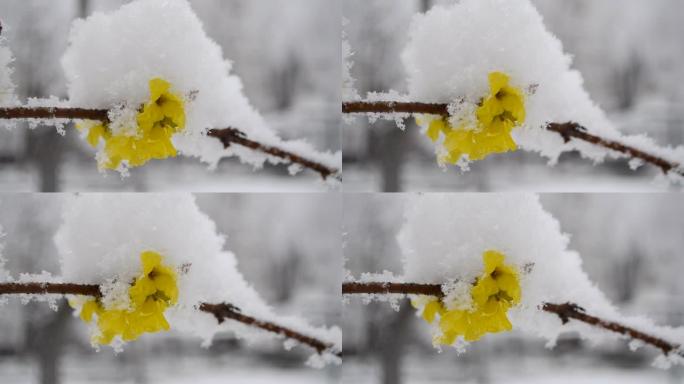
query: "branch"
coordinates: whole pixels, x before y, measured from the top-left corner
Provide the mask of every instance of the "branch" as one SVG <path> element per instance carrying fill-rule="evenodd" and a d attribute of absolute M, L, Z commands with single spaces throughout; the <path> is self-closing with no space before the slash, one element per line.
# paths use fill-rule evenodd
<path fill-rule="evenodd" d="M 633 339 L 639 340 L 658 348 L 666 355 L 672 352 L 674 352 L 681 356 L 684 356 L 682 351 L 679 350 L 680 346 L 666 341 L 660 338 L 639 331 L 633 328 L 612 321 L 608 321 L 585 313 L 584 309 L 576 304 L 570 303 L 561 304 L 543 303 L 541 309 L 547 312 L 554 313 L 560 318 L 563 324 L 567 323 L 569 319 L 573 319 L 620 334 L 627 336 Z"/>
<path fill-rule="evenodd" d="M 199 308 L 202 311 L 213 314 L 219 323 L 223 323 L 226 319 L 230 319 L 280 335 L 290 339 L 294 339 L 301 343 L 308 345 L 316 350 L 320 354 L 326 351 L 333 352 L 340 358 L 342 353 L 333 351 L 333 345 L 312 337 L 300 333 L 293 330 L 268 321 L 260 320 L 241 313 L 239 309 L 227 303 L 217 304 L 202 303 Z"/>
<path fill-rule="evenodd" d="M 242 314 L 239 308 L 227 303 L 214 304 L 206 303 L 200 303 L 199 310 L 214 315 L 220 325 L 226 319 L 234 320 L 250 326 L 264 330 L 284 337 L 296 340 L 315 349 L 319 355 L 327 351 L 341 357 L 341 353 L 334 350 L 334 345 L 315 338 L 308 336 L 286 327 L 267 321 L 260 320 L 250 316 Z M 0 295 L 7 294 L 43 294 L 80 295 L 98 297 L 102 297 L 99 285 L 93 284 L 55 283 L 32 282 L 30 283 L 0 283 Z"/>
<path fill-rule="evenodd" d="M 227 149 L 233 143 L 273 156 L 285 159 L 293 163 L 295 163 L 319 173 L 324 180 L 330 176 L 339 173 L 336 169 L 329 168 L 319 163 L 309 160 L 294 153 L 286 151 L 276 147 L 265 145 L 247 138 L 245 134 L 239 130 L 234 128 L 227 128 L 223 129 L 213 129 L 209 131 L 208 136 L 218 138 Z"/>
<path fill-rule="evenodd" d="M 368 282 L 364 283 L 360 282 L 345 282 L 342 286 L 342 294 L 416 294 L 440 297 L 444 296 L 441 285 L 433 284 L 402 283 L 380 282 Z"/>
<path fill-rule="evenodd" d="M 586 128 L 574 122 L 565 123 L 549 123 L 546 127 L 547 131 L 558 133 L 567 143 L 572 138 L 584 141 L 607 149 L 625 154 L 631 158 L 635 158 L 658 167 L 665 173 L 674 172 L 684 177 L 684 171 L 679 164 L 616 141 L 605 139 L 601 137 L 587 132 Z M 383 113 L 396 113 L 429 114 L 450 117 L 448 104 L 434 103 L 401 102 L 383 101 L 355 101 L 342 103 L 342 112 L 348 114 Z"/>
<path fill-rule="evenodd" d="M 547 312 L 556 314 L 565 325 L 571 318 L 575 320 L 638 340 L 658 348 L 666 355 L 673 352 L 684 357 L 684 352 L 679 350 L 680 345 L 674 344 L 652 335 L 647 334 L 630 327 L 615 322 L 602 319 L 585 313 L 584 309 L 575 304 L 569 303 L 561 304 L 543 303 L 540 309 Z M 436 296 L 442 298 L 444 294 L 440 284 L 393 283 L 374 282 L 370 283 L 352 282 L 347 282 L 342 285 L 342 294 L 381 294 L 394 293 Z"/>
<path fill-rule="evenodd" d="M 225 129 L 214 129 L 209 131 L 209 136 L 217 138 L 223 143 L 226 148 L 232 143 L 240 145 L 262 153 L 281 158 L 319 173 L 323 179 L 337 175 L 339 170 L 329 167 L 296 154 L 279 148 L 262 144 L 256 141 L 251 140 L 240 130 L 233 128 L 227 128 Z M 99 121 L 106 123 L 110 122 L 108 115 L 109 111 L 104 109 L 94 109 L 63 107 L 11 107 L 7 108 L 0 108 L 0 119 L 60 119 L 83 120 L 92 120 Z"/>

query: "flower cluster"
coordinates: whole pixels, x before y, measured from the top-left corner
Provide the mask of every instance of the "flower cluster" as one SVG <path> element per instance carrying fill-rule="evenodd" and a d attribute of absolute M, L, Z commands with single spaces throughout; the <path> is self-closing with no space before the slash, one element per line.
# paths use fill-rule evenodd
<path fill-rule="evenodd" d="M 435 336 L 435 344 L 452 345 L 460 335 L 467 341 L 476 341 L 487 333 L 494 333 L 511 330 L 512 326 L 507 317 L 508 310 L 519 303 L 521 298 L 521 291 L 518 271 L 512 266 L 504 263 L 504 254 L 489 249 L 483 255 L 484 270 L 470 290 L 470 303 L 469 308 L 455 307 L 436 298 L 422 296 L 411 301 L 418 309 L 422 308 L 422 317 L 429 323 L 433 323 L 439 315 L 439 326 L 440 334 Z"/>
<path fill-rule="evenodd" d="M 178 298 L 177 275 L 176 271 L 170 267 L 162 264 L 162 256 L 156 252 L 146 251 L 141 254 L 142 273 L 135 280 L 128 290 L 128 299 L 127 308 L 108 308 L 98 299 L 92 299 L 79 303 L 75 300 L 70 301 L 71 306 L 76 308 L 80 307 L 80 318 L 88 324 L 96 318 L 99 333 L 93 337 L 92 342 L 96 344 L 109 344 L 119 335 L 123 341 L 131 341 L 136 339 L 144 333 L 152 333 L 171 329 L 164 315 L 166 309 L 176 304 Z"/>
<path fill-rule="evenodd" d="M 171 84 L 161 78 L 156 78 L 149 81 L 150 99 L 136 116 L 137 127 L 125 127 L 113 132 L 108 123 L 102 123 L 89 128 L 86 139 L 91 146 L 97 147 L 102 139 L 104 143 L 104 152 L 106 156 L 100 161 L 100 167 L 107 169 L 117 169 L 124 161 L 128 167 L 136 167 L 141 166 L 153 159 L 163 159 L 176 156 L 177 152 L 171 140 L 173 135 L 184 130 L 185 126 L 184 99 L 171 91 Z"/>
<path fill-rule="evenodd" d="M 417 118 L 418 125 L 427 126 L 426 135 L 435 143 L 443 135 L 443 150 L 438 160 L 442 163 L 457 164 L 465 154 L 472 161 L 483 159 L 493 153 L 501 153 L 516 150 L 517 146 L 511 135 L 512 129 L 524 123 L 526 114 L 524 96 L 521 90 L 509 84 L 510 79 L 506 74 L 499 72 L 491 72 L 489 78 L 490 94 L 482 100 L 475 112 L 476 126 L 470 126 L 466 123 L 456 127 L 451 126 L 447 118 Z"/>

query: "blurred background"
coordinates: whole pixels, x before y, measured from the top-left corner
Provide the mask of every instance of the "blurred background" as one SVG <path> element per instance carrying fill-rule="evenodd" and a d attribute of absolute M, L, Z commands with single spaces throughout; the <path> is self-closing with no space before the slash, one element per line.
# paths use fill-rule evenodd
<path fill-rule="evenodd" d="M 225 57 L 234 63 L 234 73 L 243 79 L 246 96 L 284 139 L 305 138 L 320 150 L 340 150 L 339 128 L 340 24 L 340 3 L 311 0 L 189 0 L 203 22 L 208 35 L 223 47 Z M 131 177 L 122 180 L 117 173 L 100 174 L 96 168 L 94 151 L 81 140 L 73 128 L 68 128 L 66 139 L 58 135 L 53 127 L 42 126 L 30 132 L 24 123 L 12 132 L 0 130 L 0 191 L 78 191 L 95 190 L 118 191 L 173 190 L 219 192 L 224 191 L 305 191 L 326 189 L 317 182 L 318 175 L 308 172 L 290 178 L 286 168 L 269 166 L 257 172 L 233 159 L 224 159 L 215 172 L 208 171 L 206 166 L 195 159 L 180 158 L 152 162 L 131 172 Z M 28 97 L 66 97 L 66 88 L 60 60 L 65 49 L 72 20 L 99 11 L 114 10 L 128 0 L 4 0 L 0 4 L 0 18 L 8 44 L 16 57 L 14 79 L 22 102 Z"/>
<path fill-rule="evenodd" d="M 570 334 L 561 337 L 556 348 L 546 349 L 544 340 L 514 331 L 490 335 L 473 344 L 461 356 L 451 347 L 439 351 L 432 346 L 429 329 L 406 300 L 401 301 L 401 309 L 396 313 L 388 303 L 376 302 L 365 306 L 359 298 L 349 298 L 343 309 L 344 359 L 342 383 L 473 383 L 579 384 L 592 383 L 684 383 L 684 369 L 678 366 L 666 371 L 651 366 L 659 351 L 647 347 L 632 353 L 624 340 L 594 346 Z M 684 224 L 684 197 L 680 194 L 545 194 L 541 199 L 543 207 L 559 220 L 563 231 L 571 235 L 570 248 L 579 252 L 588 276 L 624 314 L 648 316 L 660 324 L 676 327 L 684 325 L 684 284 L 680 272 L 684 267 L 682 228 Z M 401 275 L 400 250 L 395 237 L 402 224 L 404 199 L 400 194 L 346 194 L 344 205 L 344 255 L 347 268 L 355 278 L 364 272 L 382 273 L 385 269 Z"/>
<path fill-rule="evenodd" d="M 565 51 L 575 57 L 574 67 L 583 74 L 588 92 L 623 132 L 634 134 L 647 133 L 661 145 L 684 145 L 684 89 L 680 85 L 684 79 L 684 25 L 680 20 L 684 10 L 684 3 L 679 0 L 655 0 L 647 2 L 639 0 L 532 0 L 544 18 L 546 26 L 563 42 Z M 344 174 L 344 188 L 348 191 L 463 191 L 512 190 L 574 192 L 587 191 L 643 191 L 668 189 L 667 185 L 652 183 L 659 170 L 646 166 L 635 173 L 630 171 L 625 161 L 613 161 L 596 166 L 574 154 L 564 154 L 556 167 L 548 167 L 545 160 L 536 154 L 521 152 L 495 155 L 471 165 L 471 171 L 464 173 L 454 166 L 445 173 L 436 165 L 433 146 L 411 121 L 406 132 L 399 131 L 392 121 L 369 124 L 367 119 L 359 117 L 351 124 L 343 124 Z M 350 22 L 345 29 L 354 55 L 352 73 L 360 93 L 394 90 L 406 93 L 406 78 L 400 56 L 407 41 L 408 27 L 413 15 L 426 10 L 437 4 L 454 4 L 457 0 L 348 0 L 343 2 L 343 15 Z"/>
<path fill-rule="evenodd" d="M 338 383 L 340 376 L 340 366 L 334 366 L 319 370 L 304 365 L 312 350 L 300 346 L 286 352 L 279 340 L 246 344 L 227 334 L 218 334 L 210 348 L 202 348 L 200 339 L 173 332 L 143 335 L 117 355 L 108 346 L 97 352 L 90 345 L 86 327 L 72 312 L 64 301 L 59 301 L 59 310 L 55 312 L 45 303 L 22 304 L 18 297 L 10 297 L 0 310 L 0 382 L 17 384 L 102 383 L 191 383 L 201 384 L 234 382 L 239 383 Z M 313 325 L 339 325 L 341 306 L 339 292 L 342 276 L 342 263 L 339 224 L 341 200 L 330 194 L 273 195 L 269 194 L 200 195 L 196 197 L 200 208 L 216 222 L 218 232 L 227 236 L 227 248 L 237 255 L 240 271 L 278 314 L 303 316 Z M 59 276 L 58 258 L 52 239 L 61 222 L 62 194 L 2 194 L 0 198 L 0 224 L 3 228 L 2 242 L 5 246 L 1 252 L 13 277 L 20 273 L 39 273 L 44 270 Z"/>

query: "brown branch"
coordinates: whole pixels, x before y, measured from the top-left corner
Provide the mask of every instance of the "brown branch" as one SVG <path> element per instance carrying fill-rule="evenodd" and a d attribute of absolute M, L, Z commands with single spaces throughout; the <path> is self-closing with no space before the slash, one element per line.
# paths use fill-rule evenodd
<path fill-rule="evenodd" d="M 543 303 L 540 308 L 541 310 L 558 315 L 564 325 L 571 319 L 574 319 L 596 327 L 602 328 L 643 342 L 659 349 L 666 355 L 674 352 L 684 357 L 684 353 L 679 350 L 680 346 L 621 324 L 596 317 L 585 313 L 584 309 L 572 303 L 559 304 L 547 303 Z M 404 294 L 427 295 L 439 297 L 444 297 L 440 284 L 390 283 L 375 282 L 371 283 L 351 282 L 347 282 L 342 284 L 342 294 L 368 294 L 399 293 Z M 391 286 L 391 290 L 386 288 Z"/>
<path fill-rule="evenodd" d="M 239 309 L 229 304 L 224 303 L 220 304 L 214 304 L 202 303 L 199 308 L 202 311 L 213 314 L 220 324 L 226 319 L 230 319 L 286 337 L 297 341 L 313 348 L 320 354 L 326 351 L 332 352 L 341 358 L 341 353 L 333 350 L 333 345 L 295 331 L 268 321 L 263 321 L 247 315 L 242 314 Z"/>
<path fill-rule="evenodd" d="M 674 172 L 684 177 L 684 171 L 680 164 L 672 162 L 658 156 L 643 151 L 631 146 L 613 140 L 609 140 L 587 132 L 586 128 L 574 122 L 548 123 L 546 130 L 557 133 L 567 142 L 572 138 L 580 140 L 611 150 L 619 152 L 653 165 L 659 168 L 665 173 Z M 349 114 L 378 113 L 398 113 L 429 114 L 449 117 L 448 104 L 434 103 L 401 102 L 381 101 L 355 101 L 342 103 L 342 112 Z"/>
<path fill-rule="evenodd" d="M 228 303 L 213 304 L 207 303 L 200 303 L 199 310 L 213 315 L 219 323 L 223 323 L 227 318 L 257 328 L 298 341 L 313 348 L 320 354 L 327 352 L 333 353 L 340 357 L 342 352 L 334 351 L 334 345 L 303 334 L 291 329 L 268 321 L 264 321 L 241 313 L 240 309 Z M 66 295 L 68 294 L 101 297 L 100 285 L 92 284 L 56 283 L 30 282 L 32 283 L 0 283 L 0 295 L 7 294 L 57 294 Z"/>
<path fill-rule="evenodd" d="M 225 129 L 213 129 L 207 134 L 220 140 L 226 148 L 232 144 L 236 144 L 273 156 L 278 157 L 312 170 L 320 174 L 324 180 L 331 176 L 338 177 L 339 170 L 329 167 L 296 154 L 273 146 L 268 146 L 248 138 L 240 130 L 233 128 Z M 102 109 L 93 109 L 62 107 L 11 107 L 9 108 L 0 108 L 0 119 L 59 119 L 82 120 L 92 120 L 101 121 L 105 123 L 109 122 L 108 110 Z"/>
<path fill-rule="evenodd" d="M 342 102 L 342 112 L 346 114 L 386 113 L 402 113 L 439 115 L 447 117 L 450 115 L 448 109 L 448 104 L 425 103 L 417 102 L 371 101 L 356 101 L 352 102 Z"/>
<path fill-rule="evenodd" d="M 368 282 L 364 283 L 360 282 L 345 282 L 342 286 L 342 294 L 416 294 L 440 297 L 444 296 L 441 285 L 433 284 L 402 283 L 382 282 Z"/>
<path fill-rule="evenodd" d="M 93 120 L 105 122 L 109 121 L 107 110 L 99 109 L 73 108 L 67 107 L 8 107 L 4 108 L 0 108 L 0 119 L 60 119 L 83 120 Z"/>
<path fill-rule="evenodd" d="M 637 158 L 660 168 L 666 174 L 673 170 L 684 177 L 684 170 L 680 169 L 680 164 L 674 163 L 657 156 L 648 153 L 627 145 L 621 143 L 617 141 L 605 139 L 593 134 L 588 133 L 586 129 L 577 123 L 571 122 L 565 123 L 548 123 L 547 130 L 560 134 L 567 143 L 572 138 L 581 140 L 615 151 L 625 154 L 633 158 Z"/>
<path fill-rule="evenodd" d="M 627 336 L 633 339 L 642 341 L 659 349 L 667 355 L 673 351 L 684 357 L 684 354 L 679 350 L 680 346 L 666 341 L 655 336 L 647 334 L 630 327 L 612 321 L 608 321 L 585 313 L 584 308 L 572 303 L 556 304 L 550 303 L 543 303 L 541 309 L 547 312 L 554 313 L 560 318 L 563 324 L 566 324 L 571 318 L 585 323 Z"/>
<path fill-rule="evenodd" d="M 276 147 L 265 145 L 247 138 L 243 132 L 234 128 L 226 128 L 224 129 L 213 129 L 209 131 L 208 136 L 218 138 L 227 149 L 232 144 L 236 144 L 273 156 L 285 159 L 291 162 L 312 170 L 319 173 L 324 180 L 332 175 L 336 175 L 339 171 L 324 165 L 300 156 L 292 152 L 286 151 Z"/>
<path fill-rule="evenodd" d="M 29 282 L 27 283 L 0 283 L 0 295 L 7 294 L 60 294 L 64 295 L 67 294 L 101 297 L 100 287 L 98 285 L 88 284 L 58 283 Z"/>

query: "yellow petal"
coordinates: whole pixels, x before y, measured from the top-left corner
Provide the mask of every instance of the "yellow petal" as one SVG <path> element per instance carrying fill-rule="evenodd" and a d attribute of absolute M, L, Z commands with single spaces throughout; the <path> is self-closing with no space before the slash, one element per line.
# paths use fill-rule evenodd
<path fill-rule="evenodd" d="M 426 304 L 423 310 L 422 316 L 424 320 L 428 322 L 428 323 L 432 323 L 434 320 L 436 315 L 439 311 L 441 307 L 441 305 L 439 301 L 435 300 Z"/>
<path fill-rule="evenodd" d="M 151 251 L 146 251 L 142 253 L 140 257 L 143 268 L 143 275 L 149 275 L 155 267 L 161 265 L 161 261 L 162 259 L 161 255 L 155 252 Z"/>
<path fill-rule="evenodd" d="M 94 300 L 91 300 L 84 303 L 81 309 L 80 316 L 81 319 L 86 322 L 90 322 L 91 321 L 94 314 L 98 313 L 99 308 L 99 304 Z"/>
<path fill-rule="evenodd" d="M 489 250 L 484 252 L 483 257 L 484 269 L 484 273 L 490 275 L 498 266 L 503 265 L 504 261 L 504 255 L 496 251 Z"/>
<path fill-rule="evenodd" d="M 490 90 L 492 95 L 496 95 L 503 88 L 508 85 L 509 79 L 508 75 L 501 72 L 492 72 L 489 74 L 489 78 Z"/>
<path fill-rule="evenodd" d="M 156 102 L 161 96 L 169 90 L 171 86 L 170 83 L 160 78 L 155 78 L 149 81 L 150 94 L 150 98 L 152 102 Z"/>
<path fill-rule="evenodd" d="M 105 136 L 106 130 L 105 126 L 100 124 L 100 125 L 93 126 L 89 131 L 86 139 L 89 144 L 93 147 L 97 147 L 99 140 Z"/>

